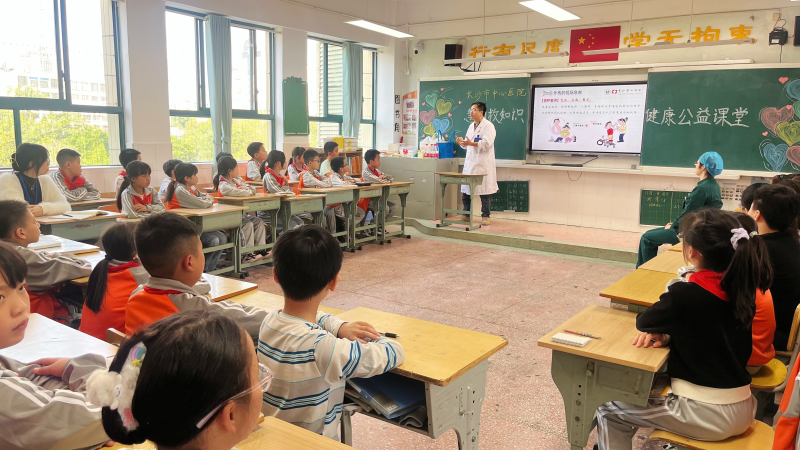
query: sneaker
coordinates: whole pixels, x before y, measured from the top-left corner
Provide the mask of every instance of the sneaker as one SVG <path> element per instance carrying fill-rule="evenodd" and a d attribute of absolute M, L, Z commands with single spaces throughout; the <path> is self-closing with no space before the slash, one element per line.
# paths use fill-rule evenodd
<path fill-rule="evenodd" d="M 488 217 L 483 217 L 481 223 L 481 225 L 485 226 L 490 225 L 490 218 Z"/>
<path fill-rule="evenodd" d="M 254 257 L 250 254 L 249 254 L 242 256 L 242 263 L 245 264 L 249 263 L 254 261 Z"/>

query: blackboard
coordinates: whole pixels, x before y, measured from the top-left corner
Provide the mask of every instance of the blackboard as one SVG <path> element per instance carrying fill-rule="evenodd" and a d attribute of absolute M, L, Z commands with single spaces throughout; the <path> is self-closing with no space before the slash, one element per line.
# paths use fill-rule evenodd
<path fill-rule="evenodd" d="M 307 91 L 307 83 L 300 78 L 294 77 L 288 77 L 282 82 L 283 92 L 283 127 L 285 135 L 309 135 L 309 129 Z"/>
<path fill-rule="evenodd" d="M 498 186 L 499 190 L 491 196 L 491 211 L 504 211 L 529 212 L 529 181 L 498 181 Z"/>
<path fill-rule="evenodd" d="M 518 78 L 473 79 L 434 81 L 424 81 L 420 83 L 418 130 L 420 139 L 440 133 L 448 139 L 453 133 L 462 138 L 472 122 L 469 118 L 470 104 L 479 101 L 486 103 L 487 109 L 485 118 L 494 124 L 497 134 L 495 142 L 495 159 L 518 160 L 525 160 L 528 140 L 531 81 L 529 76 Z M 456 157 L 465 157 L 465 151 L 460 146 L 456 146 Z"/>
<path fill-rule="evenodd" d="M 653 72 L 648 75 L 648 89 L 641 161 L 642 165 L 653 166 L 692 167 L 702 153 L 715 150 L 722 156 L 725 169 L 779 172 L 797 172 L 800 165 L 800 68 L 753 68 L 743 69 Z"/>
<path fill-rule="evenodd" d="M 684 201 L 689 192 L 677 191 L 641 190 L 640 217 L 640 225 L 649 225 L 664 226 L 668 223 L 672 223 L 682 213 Z"/>

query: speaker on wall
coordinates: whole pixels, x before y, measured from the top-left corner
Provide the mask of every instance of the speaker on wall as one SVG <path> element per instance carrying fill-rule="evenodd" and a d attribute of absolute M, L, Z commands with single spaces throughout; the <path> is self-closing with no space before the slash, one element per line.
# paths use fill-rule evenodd
<path fill-rule="evenodd" d="M 462 59 L 462 44 L 445 44 L 445 49 L 444 58 L 445 60 L 456 59 Z M 456 66 L 460 67 L 462 63 L 456 63 L 452 64 L 445 64 L 445 66 Z"/>

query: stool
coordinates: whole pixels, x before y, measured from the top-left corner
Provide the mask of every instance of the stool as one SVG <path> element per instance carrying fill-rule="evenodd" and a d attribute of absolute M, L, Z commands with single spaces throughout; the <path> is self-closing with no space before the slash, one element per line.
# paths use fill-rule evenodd
<path fill-rule="evenodd" d="M 703 450 L 763 450 L 772 448 L 774 436 L 774 431 L 771 427 L 760 421 L 754 421 L 750 428 L 742 434 L 738 436 L 731 437 L 722 441 L 712 442 L 700 441 L 684 437 L 668 432 L 660 430 L 656 430 L 651 433 L 649 437 L 650 440 L 661 440 L 674 444 L 680 449 Z"/>
<path fill-rule="evenodd" d="M 766 408 L 768 404 L 774 404 L 774 393 L 782 391 L 785 387 L 785 381 L 788 374 L 786 365 L 777 359 L 773 359 L 761 367 L 757 373 L 753 375 L 750 388 L 758 403 L 755 419 L 760 420 L 764 417 Z"/>

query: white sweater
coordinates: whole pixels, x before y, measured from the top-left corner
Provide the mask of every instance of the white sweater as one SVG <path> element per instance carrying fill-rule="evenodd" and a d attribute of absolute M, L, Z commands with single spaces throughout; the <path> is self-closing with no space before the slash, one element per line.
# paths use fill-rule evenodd
<path fill-rule="evenodd" d="M 42 201 L 38 206 L 42 207 L 45 216 L 62 214 L 71 210 L 70 205 L 51 177 L 44 175 L 38 177 L 42 191 Z M 19 200 L 27 203 L 20 181 L 16 173 L 11 172 L 0 175 L 0 200 Z"/>

